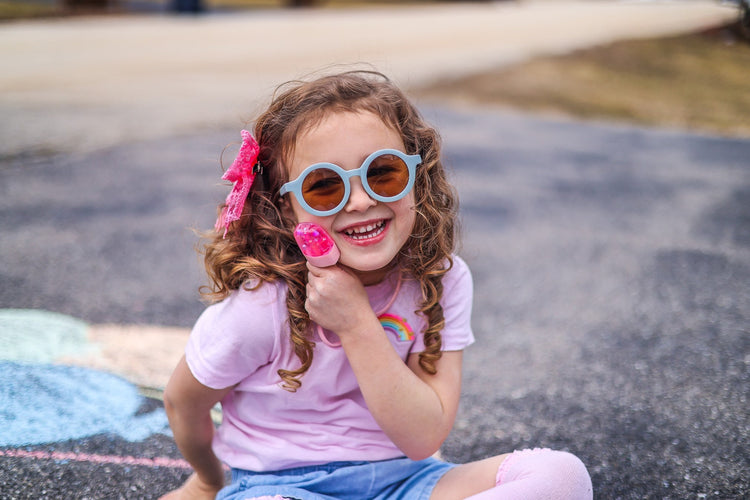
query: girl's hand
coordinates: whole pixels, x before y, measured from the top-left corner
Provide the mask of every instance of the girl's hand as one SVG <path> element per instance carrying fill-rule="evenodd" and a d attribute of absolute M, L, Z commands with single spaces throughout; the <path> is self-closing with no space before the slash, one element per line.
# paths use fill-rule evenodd
<path fill-rule="evenodd" d="M 364 287 L 359 279 L 351 272 L 337 265 L 321 268 L 308 263 L 308 270 L 307 299 L 305 303 L 305 307 L 312 321 L 324 328 L 335 333 L 340 336 L 356 331 L 366 324 L 373 318 L 377 321 L 371 307 Z"/>
<path fill-rule="evenodd" d="M 162 500 L 213 500 L 221 488 L 221 486 L 213 485 L 203 482 L 196 473 L 193 473 L 181 487 L 166 494 L 159 499 Z"/>

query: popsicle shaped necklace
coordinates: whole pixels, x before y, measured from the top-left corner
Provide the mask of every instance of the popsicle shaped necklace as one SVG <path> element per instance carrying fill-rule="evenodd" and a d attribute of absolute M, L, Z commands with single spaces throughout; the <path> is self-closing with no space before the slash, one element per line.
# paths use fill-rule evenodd
<path fill-rule="evenodd" d="M 340 256 L 340 252 L 330 235 L 321 227 L 315 223 L 303 222 L 297 225 L 294 232 L 294 236 L 297 243 L 302 252 L 308 261 L 315 266 L 320 267 L 328 267 L 337 263 Z"/>

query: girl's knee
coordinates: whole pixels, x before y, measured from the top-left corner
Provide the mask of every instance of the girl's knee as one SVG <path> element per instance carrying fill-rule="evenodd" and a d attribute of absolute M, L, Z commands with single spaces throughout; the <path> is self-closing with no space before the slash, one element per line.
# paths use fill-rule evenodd
<path fill-rule="evenodd" d="M 549 454 L 554 457 L 554 463 L 557 476 L 559 477 L 561 488 L 567 486 L 569 493 L 568 498 L 593 498 L 592 485 L 590 477 L 585 465 L 578 457 L 568 452 L 553 451 Z"/>
<path fill-rule="evenodd" d="M 499 469 L 497 479 L 498 485 L 520 480 L 531 480 L 541 490 L 545 490 L 549 494 L 545 498 L 579 500 L 585 500 L 593 498 L 591 479 L 585 466 L 581 460 L 571 453 L 546 449 L 516 451 L 505 460 Z"/>

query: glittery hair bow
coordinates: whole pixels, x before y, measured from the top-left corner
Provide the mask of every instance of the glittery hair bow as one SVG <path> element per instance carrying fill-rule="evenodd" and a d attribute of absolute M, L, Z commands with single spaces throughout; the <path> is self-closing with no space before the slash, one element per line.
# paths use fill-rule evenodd
<path fill-rule="evenodd" d="M 239 219 L 243 210 L 244 204 L 257 173 L 262 172 L 261 166 L 257 159 L 259 151 L 259 145 L 250 132 L 242 129 L 242 143 L 237 156 L 230 168 L 225 172 L 221 179 L 235 183 L 226 200 L 226 204 L 216 222 L 215 227 L 217 231 L 224 227 L 224 238 L 231 223 Z"/>

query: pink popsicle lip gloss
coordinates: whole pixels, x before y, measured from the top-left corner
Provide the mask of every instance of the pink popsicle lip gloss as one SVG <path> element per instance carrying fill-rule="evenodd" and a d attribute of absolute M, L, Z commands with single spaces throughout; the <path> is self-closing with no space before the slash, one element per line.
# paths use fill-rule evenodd
<path fill-rule="evenodd" d="M 329 234 L 317 224 L 308 222 L 304 222 L 298 224 L 294 232 L 295 239 L 302 252 L 310 263 L 318 267 L 328 267 L 337 263 L 340 256 L 340 252 Z"/>

